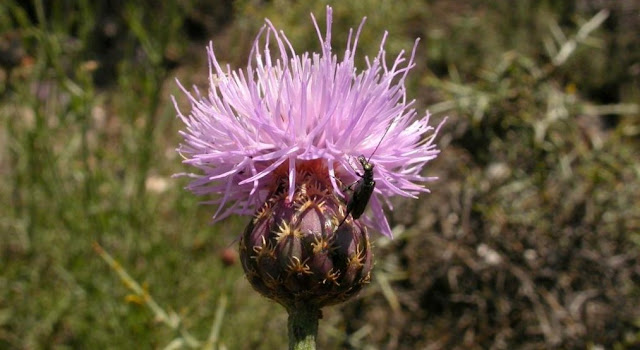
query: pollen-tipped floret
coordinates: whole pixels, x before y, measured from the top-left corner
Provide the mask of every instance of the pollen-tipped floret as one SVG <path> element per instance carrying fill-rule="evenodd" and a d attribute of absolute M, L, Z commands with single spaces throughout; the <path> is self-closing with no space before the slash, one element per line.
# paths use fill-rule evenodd
<path fill-rule="evenodd" d="M 282 185 L 273 185 L 274 189 L 262 208 L 258 210 L 244 232 L 240 244 L 240 254 L 243 267 L 249 281 L 255 289 L 265 296 L 287 306 L 302 302 L 320 307 L 344 301 L 358 292 L 365 284 L 369 283 L 372 264 L 372 252 L 366 227 L 349 218 L 339 225 L 346 214 L 346 207 L 343 199 L 334 193 L 328 176 L 318 176 L 327 170 L 317 161 L 301 162 L 298 167 L 293 200 L 289 200 L 286 189 L 288 184 L 279 180 Z"/>

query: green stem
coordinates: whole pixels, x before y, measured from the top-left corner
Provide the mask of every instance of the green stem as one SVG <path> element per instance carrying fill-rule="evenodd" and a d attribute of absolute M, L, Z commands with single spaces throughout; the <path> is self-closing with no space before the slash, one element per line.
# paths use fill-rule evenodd
<path fill-rule="evenodd" d="M 288 322 L 289 350 L 316 350 L 316 337 L 318 329 L 318 321 L 321 316 L 321 311 L 315 306 L 301 303 L 293 307 L 289 307 L 288 310 L 289 315 Z"/>

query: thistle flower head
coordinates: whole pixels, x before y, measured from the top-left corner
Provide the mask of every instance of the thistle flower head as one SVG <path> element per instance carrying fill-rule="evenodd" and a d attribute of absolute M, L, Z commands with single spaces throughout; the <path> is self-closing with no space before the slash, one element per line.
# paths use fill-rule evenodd
<path fill-rule="evenodd" d="M 198 195 L 214 195 L 210 203 L 218 206 L 214 219 L 219 220 L 233 214 L 254 214 L 272 194 L 283 192 L 291 202 L 302 175 L 300 168 L 309 162 L 319 163 L 324 174 L 315 174 L 329 180 L 328 191 L 348 201 L 351 193 L 346 188 L 360 179 L 363 170 L 357 159 L 361 154 L 374 166 L 375 189 L 368 204 L 370 211 L 359 218 L 362 224 L 391 237 L 391 230 L 382 209 L 384 203 L 391 207 L 388 199 L 393 196 L 416 197 L 419 193 L 428 191 L 423 184 L 434 179 L 420 174 L 425 164 L 436 157 L 439 152 L 433 142 L 437 131 L 429 123 L 429 115 L 418 118 L 413 101 L 406 98 L 405 79 L 413 66 L 417 40 L 410 54 L 402 52 L 393 60 L 387 61 L 384 48 L 387 35 L 383 35 L 378 55 L 366 59 L 366 69 L 357 69 L 354 63 L 359 36 L 364 20 L 355 32 L 349 32 L 346 50 L 340 55 L 333 54 L 331 44 L 332 10 L 327 8 L 326 31 L 322 33 L 312 14 L 312 19 L 322 46 L 321 52 L 297 54 L 283 32 L 276 30 L 268 19 L 256 38 L 246 68 L 234 70 L 219 63 L 212 45 L 208 46 L 210 91 L 203 95 L 196 89 L 192 94 L 181 86 L 191 104 L 190 113 L 183 114 L 176 108 L 186 128 L 180 132 L 184 139 L 178 150 L 185 158 L 184 163 L 200 168 L 199 174 L 185 174 L 195 178 L 187 187 Z"/>

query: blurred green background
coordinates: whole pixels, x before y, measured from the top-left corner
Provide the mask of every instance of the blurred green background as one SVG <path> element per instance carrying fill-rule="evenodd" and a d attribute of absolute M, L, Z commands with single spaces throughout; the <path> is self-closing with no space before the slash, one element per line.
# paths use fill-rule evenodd
<path fill-rule="evenodd" d="M 266 16 L 287 33 L 298 53 L 320 48 L 308 13 L 314 12 L 323 29 L 326 3 L 334 5 L 334 52 L 345 46 L 348 30 L 368 16 L 360 41 L 360 59 L 376 54 L 384 29 L 390 32 L 387 45 L 389 59 L 421 37 L 416 68 L 408 81 L 410 98 L 416 98 L 420 109 L 428 108 L 437 120 L 450 116 L 437 142 L 444 151 L 425 173 L 441 177 L 418 202 L 396 201 L 396 211 L 388 215 L 398 234 L 394 241 L 376 238 L 376 265 L 372 284 L 353 302 L 325 309 L 320 326 L 320 349 L 637 349 L 640 345 L 640 161 L 640 3 L 632 0 L 502 1 L 367 0 L 347 2 L 261 1 L 168 1 L 6 0 L 0 3 L 0 304 L 0 349 L 131 349 L 200 347 L 210 335 L 217 311 L 222 317 L 218 337 L 207 343 L 214 349 L 279 349 L 286 346 L 286 313 L 281 307 L 258 296 L 243 278 L 241 265 L 233 262 L 236 241 L 248 218 L 234 218 L 210 226 L 213 207 L 197 205 L 200 199 L 182 189 L 188 180 L 170 175 L 187 170 L 174 150 L 180 141 L 171 95 L 187 106 L 173 78 L 207 91 L 206 43 L 212 39 L 218 59 L 235 67 L 245 67 L 251 43 Z M 145 303 L 144 297 L 134 295 L 92 247 L 99 242 L 165 311 L 179 318 L 180 323 L 163 322 Z"/>

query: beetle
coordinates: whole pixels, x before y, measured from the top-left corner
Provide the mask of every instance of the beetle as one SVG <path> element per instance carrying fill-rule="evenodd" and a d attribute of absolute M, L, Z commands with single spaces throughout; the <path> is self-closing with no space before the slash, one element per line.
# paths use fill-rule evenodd
<path fill-rule="evenodd" d="M 347 209 L 344 217 L 337 227 L 339 228 L 350 214 L 354 220 L 359 218 L 363 214 L 375 188 L 374 172 L 373 174 L 374 165 L 363 155 L 359 155 L 358 160 L 363 168 L 363 172 L 362 174 L 355 172 L 361 179 L 347 188 L 355 187 L 353 193 L 347 204 Z"/>
<path fill-rule="evenodd" d="M 355 220 L 360 218 L 364 212 L 373 193 L 376 183 L 374 179 L 374 164 L 370 162 L 372 156 L 374 155 L 393 123 L 390 123 L 387 127 L 382 137 L 371 154 L 368 159 L 363 155 L 358 156 L 358 160 L 362 167 L 364 173 L 360 174 L 356 170 L 356 174 L 361 178 L 359 180 L 347 187 L 347 189 L 351 189 L 353 186 L 353 191 L 352 195 L 347 203 L 347 209 L 344 217 L 337 226 L 336 231 L 345 222 L 349 215 Z"/>

